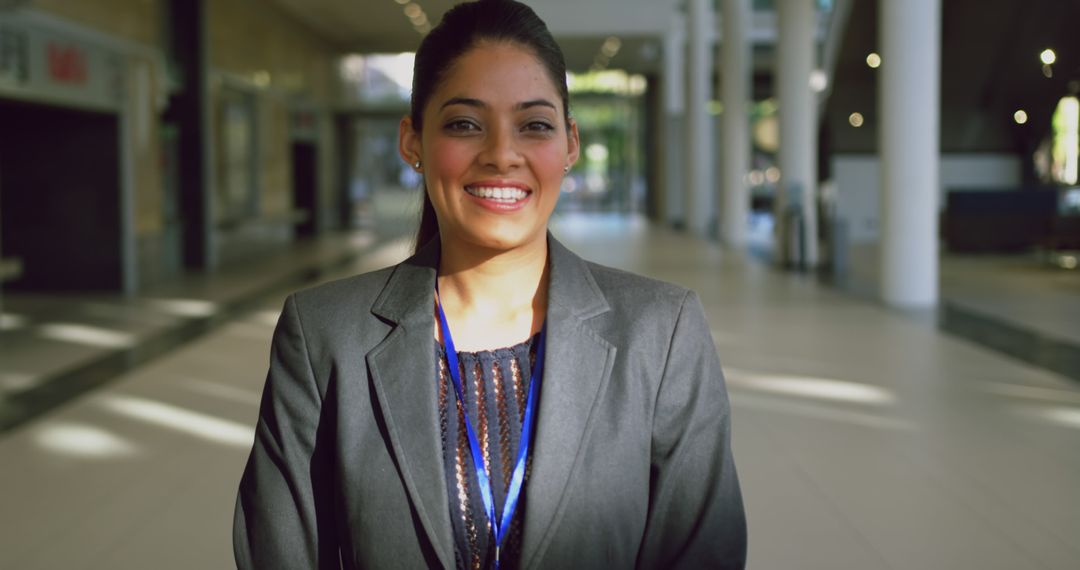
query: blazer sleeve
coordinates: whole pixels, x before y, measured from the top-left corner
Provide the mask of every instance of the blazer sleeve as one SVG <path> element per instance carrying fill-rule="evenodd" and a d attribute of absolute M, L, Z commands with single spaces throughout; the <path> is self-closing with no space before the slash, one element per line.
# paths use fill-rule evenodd
<path fill-rule="evenodd" d="M 255 441 L 240 484 L 234 515 L 233 540 L 235 561 L 238 569 L 340 568 L 340 560 L 336 541 L 332 498 L 333 488 L 329 447 L 333 443 L 326 433 L 332 424 L 323 412 L 322 405 L 325 394 L 320 390 L 311 364 L 300 314 L 294 295 L 286 301 L 273 336 L 270 364 L 255 432 Z"/>
<path fill-rule="evenodd" d="M 638 562 L 640 568 L 705 568 L 744 569 L 747 544 L 745 514 L 730 445 L 730 407 L 717 353 L 700 301 L 695 293 L 689 291 L 684 298 L 673 333 L 655 408 L 652 442 L 649 514 Z"/>

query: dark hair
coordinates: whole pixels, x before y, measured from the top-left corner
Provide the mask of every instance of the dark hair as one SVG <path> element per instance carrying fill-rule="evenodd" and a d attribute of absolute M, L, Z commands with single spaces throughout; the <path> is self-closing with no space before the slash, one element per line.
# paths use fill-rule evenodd
<path fill-rule="evenodd" d="M 569 100 L 564 56 L 546 25 L 529 6 L 514 0 L 482 0 L 459 4 L 447 11 L 438 25 L 423 39 L 415 56 L 410 114 L 413 129 L 418 132 L 422 130 L 424 110 L 433 93 L 455 63 L 462 55 L 481 42 L 502 42 L 515 44 L 531 50 L 544 67 L 561 98 L 565 120 L 569 123 Z M 420 222 L 416 238 L 415 250 L 419 249 L 439 232 L 434 209 L 425 189 Z"/>

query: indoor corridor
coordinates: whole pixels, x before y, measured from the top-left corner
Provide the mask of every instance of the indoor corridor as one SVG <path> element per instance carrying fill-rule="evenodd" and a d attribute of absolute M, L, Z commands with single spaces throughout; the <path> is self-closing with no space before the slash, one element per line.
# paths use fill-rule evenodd
<path fill-rule="evenodd" d="M 554 219 L 553 233 L 582 257 L 691 287 L 701 296 L 723 364 L 733 408 L 734 449 L 749 520 L 750 569 L 1072 569 L 1080 558 L 1076 529 L 1080 527 L 1080 383 L 940 331 L 932 315 L 901 313 L 819 283 L 815 277 L 778 271 L 759 260 L 730 253 L 715 243 L 657 227 L 637 218 L 578 214 Z M 274 324 L 287 290 L 261 295 L 235 314 L 109 382 L 0 435 L 0 568 L 179 569 L 232 567 L 231 517 L 237 485 L 252 441 Z M 391 264 L 408 254 L 410 239 L 376 237 L 352 263 L 321 275 L 330 279 Z"/>

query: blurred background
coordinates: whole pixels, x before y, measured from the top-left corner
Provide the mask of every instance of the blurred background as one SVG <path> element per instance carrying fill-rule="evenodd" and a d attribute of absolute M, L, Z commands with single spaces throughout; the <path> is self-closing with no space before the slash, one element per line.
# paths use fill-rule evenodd
<path fill-rule="evenodd" d="M 583 154 L 566 178 L 552 228 L 558 237 L 586 258 L 693 287 L 705 303 L 734 406 L 735 450 L 748 506 L 751 568 L 1080 568 L 1080 219 L 1080 1 L 1046 0 L 535 0 L 531 4 L 566 51 L 572 113 L 580 127 Z M 451 5 L 449 0 L 0 0 L 0 568 L 229 568 L 234 493 L 252 440 L 273 326 L 288 291 L 397 262 L 410 252 L 422 181 L 396 154 L 398 120 L 408 111 L 413 51 Z"/>

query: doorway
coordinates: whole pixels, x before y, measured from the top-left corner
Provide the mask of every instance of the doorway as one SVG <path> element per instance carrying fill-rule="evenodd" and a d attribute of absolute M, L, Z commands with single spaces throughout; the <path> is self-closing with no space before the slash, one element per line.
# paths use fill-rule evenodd
<path fill-rule="evenodd" d="M 4 284 L 5 289 L 27 291 L 122 291 L 123 273 L 121 238 L 121 189 L 119 135 L 119 120 L 115 114 L 93 112 L 0 99 L 0 205 L 0 257 L 17 260 L 22 268 L 21 275 Z"/>
<path fill-rule="evenodd" d="M 293 142 L 291 151 L 292 165 L 292 181 L 294 201 L 294 210 L 300 213 L 302 217 L 297 222 L 295 226 L 295 237 L 300 238 L 313 237 L 317 233 L 318 209 L 317 150 L 315 144 L 308 142 Z"/>

